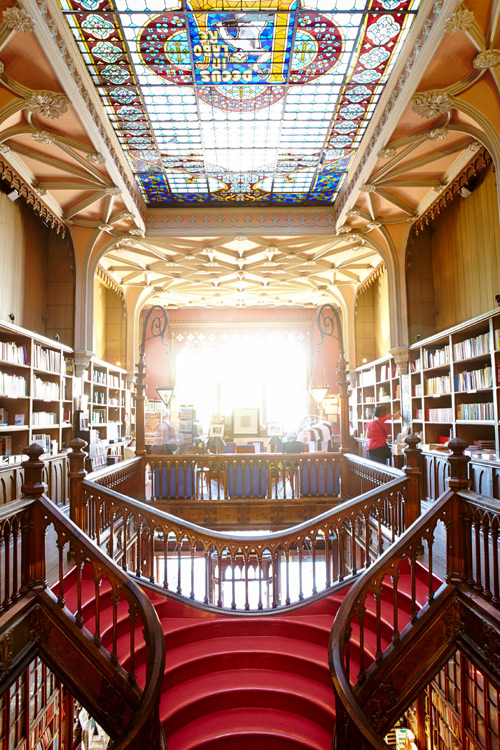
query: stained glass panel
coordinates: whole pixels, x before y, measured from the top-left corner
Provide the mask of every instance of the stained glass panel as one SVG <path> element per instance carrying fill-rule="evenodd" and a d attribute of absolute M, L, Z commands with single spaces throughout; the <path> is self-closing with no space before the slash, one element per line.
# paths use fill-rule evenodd
<path fill-rule="evenodd" d="M 337 196 L 421 0 L 176 0 L 151 0 L 59 0 L 63 10 L 147 203 L 154 206 L 188 203 L 331 203 Z"/>

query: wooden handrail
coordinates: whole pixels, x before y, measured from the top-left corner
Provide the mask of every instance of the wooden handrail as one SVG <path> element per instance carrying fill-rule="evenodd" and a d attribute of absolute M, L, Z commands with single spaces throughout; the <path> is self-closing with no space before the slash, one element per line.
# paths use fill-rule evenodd
<path fill-rule="evenodd" d="M 26 481 L 23 487 L 24 498 L 0 509 L 0 532 L 2 536 L 4 553 L 0 557 L 0 579 L 3 583 L 0 612 L 8 618 L 8 610 L 27 594 L 32 598 L 26 616 L 37 604 L 50 623 L 49 632 L 62 626 L 60 639 L 68 644 L 74 639 L 83 651 L 92 652 L 88 659 L 111 677 L 121 694 L 128 696 L 128 725 L 102 725 L 115 739 L 114 747 L 123 750 L 127 748 L 157 750 L 164 744 L 158 709 L 165 657 L 165 640 L 157 614 L 149 599 L 130 577 L 118 567 L 69 519 L 43 494 L 41 448 L 35 444 L 23 451 L 30 457 L 24 464 Z M 57 571 L 49 589 L 46 577 L 45 535 L 49 526 L 53 531 L 58 558 Z M 145 649 L 146 674 L 142 686 L 138 685 L 134 667 L 134 650 L 140 643 L 140 638 Z M 110 596 L 114 615 L 112 624 L 101 625 L 100 612 L 107 605 L 101 602 L 102 589 Z M 130 650 L 118 645 L 118 612 L 128 624 Z M 87 609 L 82 598 L 84 580 L 91 581 L 95 591 Z M 83 697 L 92 695 L 91 684 L 85 692 L 87 674 L 77 675 Z M 77 601 L 68 601 L 67 592 L 76 581 Z M 65 575 L 65 563 L 68 553 L 75 562 L 69 573 Z M 41 652 L 47 645 L 42 637 L 38 642 Z M 70 669 L 78 669 L 78 662 L 72 659 Z M 87 624 L 92 627 L 93 632 L 87 631 Z"/>
<path fill-rule="evenodd" d="M 361 735 L 369 748 L 388 748 L 364 713 L 365 702 L 380 683 L 387 670 L 386 661 L 394 665 L 397 651 L 404 653 L 426 617 L 427 626 L 440 612 L 449 611 L 450 592 L 470 591 L 476 601 L 480 599 L 500 610 L 500 582 L 499 549 L 500 509 L 495 501 L 460 488 L 447 490 L 425 515 L 412 524 L 404 536 L 395 542 L 353 585 L 344 598 L 333 625 L 330 642 L 330 663 L 335 691 L 338 698 L 338 716 L 344 719 L 337 722 L 338 731 L 351 732 L 358 736 L 358 744 L 347 736 L 337 738 L 338 742 L 351 743 L 353 748 L 362 746 Z M 445 581 L 439 584 L 433 575 L 436 527 L 440 521 L 444 525 L 446 550 Z M 410 600 L 405 623 L 398 605 L 398 581 L 400 576 L 410 574 Z M 426 587 L 424 602 L 417 603 L 417 579 L 418 559 L 424 552 L 426 556 Z M 364 639 L 365 619 L 368 615 L 371 620 L 371 632 L 375 633 L 376 645 L 367 646 Z M 384 613 L 381 607 L 385 577 L 390 577 L 392 585 L 391 599 L 384 598 Z M 408 689 L 415 691 L 414 676 L 408 668 Z M 404 687 L 398 682 L 398 694 L 403 695 Z M 438 652 L 435 659 L 442 659 L 443 654 Z M 441 638 L 439 647 L 446 647 Z"/>
<path fill-rule="evenodd" d="M 251 610 L 273 609 L 291 604 L 346 580 L 371 563 L 387 545 L 387 538 L 394 539 L 405 531 L 404 508 L 407 497 L 407 477 L 403 474 L 387 484 L 286 531 L 266 534 L 226 534 L 206 529 L 87 480 L 81 482 L 82 503 L 87 509 L 89 520 L 89 535 L 100 545 L 105 531 L 108 554 L 115 556 L 119 536 L 119 559 L 123 569 L 132 568 L 138 578 L 161 585 L 163 589 L 220 608 Z M 127 551 L 131 537 L 135 539 L 135 556 L 131 560 Z M 252 587 L 258 591 L 252 600 L 250 592 Z M 243 590 L 237 602 L 236 588 Z"/>
<path fill-rule="evenodd" d="M 80 586 L 85 562 L 91 566 L 96 588 L 96 596 L 92 614 L 95 624 L 94 633 L 89 635 L 96 646 L 101 647 L 103 633 L 100 627 L 100 601 L 99 590 L 106 579 L 111 586 L 113 606 L 116 613 L 122 599 L 127 605 L 130 618 L 130 640 L 133 645 L 138 635 L 143 638 L 146 649 L 146 679 L 140 702 L 136 710 L 133 722 L 113 746 L 117 750 L 124 750 L 135 747 L 139 740 L 141 747 L 147 747 L 143 742 L 146 735 L 156 738 L 150 747 L 160 747 L 159 737 L 162 732 L 157 711 L 165 662 L 165 640 L 158 616 L 149 599 L 133 580 L 118 567 L 46 498 L 42 496 L 36 501 L 42 510 L 44 527 L 52 523 L 55 531 L 59 562 L 59 577 L 52 589 L 46 589 L 45 594 L 53 598 L 60 610 L 67 610 L 68 604 L 65 598 L 65 579 L 62 575 L 64 556 L 69 542 L 76 562 L 76 573 Z M 131 685 L 137 684 L 134 672 L 133 647 L 127 661 L 115 650 L 118 632 L 116 618 L 112 624 L 112 638 L 113 648 L 108 657 L 111 663 L 118 667 L 121 663 L 126 672 L 126 681 Z M 77 602 L 77 609 L 72 613 L 76 625 L 83 630 L 87 618 L 82 613 L 81 602 Z M 135 628 L 138 617 L 142 623 L 143 630 Z"/>

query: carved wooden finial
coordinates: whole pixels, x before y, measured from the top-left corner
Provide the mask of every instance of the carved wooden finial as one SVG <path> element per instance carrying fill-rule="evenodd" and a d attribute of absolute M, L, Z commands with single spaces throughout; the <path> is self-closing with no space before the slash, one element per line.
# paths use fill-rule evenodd
<path fill-rule="evenodd" d="M 450 466 L 450 478 L 448 481 L 450 488 L 455 489 L 464 488 L 468 488 L 469 484 L 468 473 L 468 465 L 470 461 L 470 456 L 464 455 L 464 452 L 469 445 L 467 441 L 455 437 L 450 440 L 447 445 L 452 454 L 448 458 L 448 462 Z"/>
<path fill-rule="evenodd" d="M 46 487 L 42 480 L 42 474 L 45 462 L 40 459 L 45 450 L 38 444 L 34 443 L 23 449 L 23 453 L 28 455 L 28 460 L 23 462 L 23 466 L 25 479 L 22 488 L 23 496 L 38 496 L 44 493 Z"/>

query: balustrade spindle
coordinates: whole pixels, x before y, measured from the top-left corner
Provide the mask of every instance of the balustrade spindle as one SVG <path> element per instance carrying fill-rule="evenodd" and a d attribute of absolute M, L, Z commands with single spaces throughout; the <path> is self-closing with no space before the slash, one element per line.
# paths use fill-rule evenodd
<path fill-rule="evenodd" d="M 136 607 L 131 604 L 129 604 L 130 641 L 130 650 L 129 661 L 128 678 L 131 683 L 136 683 L 135 662 L 135 656 L 136 650 L 135 646 L 136 634 L 136 629 L 135 625 L 137 620 L 138 613 Z"/>
<path fill-rule="evenodd" d="M 10 603 L 10 537 L 11 539 L 10 530 L 10 525 L 8 521 L 4 524 L 2 536 L 2 543 L 3 549 L 0 553 L 3 551 L 4 566 L 4 598 L 2 604 L 4 609 L 8 608 Z"/>
<path fill-rule="evenodd" d="M 302 543 L 300 543 L 298 551 L 299 576 L 299 599 L 301 602 L 304 598 L 303 589 L 303 550 Z"/>
<path fill-rule="evenodd" d="M 98 647 L 100 647 L 102 641 L 100 631 L 100 591 L 102 582 L 102 578 L 96 578 L 94 573 L 95 595 L 94 613 L 95 621 L 95 628 L 93 638 L 94 643 Z"/>
<path fill-rule="evenodd" d="M 399 598 L 398 591 L 399 572 L 398 572 L 391 575 L 392 588 L 393 596 L 393 629 L 392 640 L 395 644 L 399 639 L 398 607 Z"/>
<path fill-rule="evenodd" d="M 117 639 L 118 635 L 117 631 L 118 617 L 118 605 L 120 600 L 120 596 L 119 592 L 115 589 L 113 589 L 111 598 L 112 602 L 113 616 L 112 648 L 111 655 L 110 653 L 112 664 L 118 664 L 117 643 Z"/>
<path fill-rule="evenodd" d="M 492 598 L 492 593 L 490 589 L 490 526 L 489 517 L 486 512 L 483 516 L 482 526 L 483 542 L 484 575 L 484 580 L 483 597 L 489 600 Z"/>
<path fill-rule="evenodd" d="M 476 560 L 475 569 L 475 590 L 480 594 L 483 590 L 481 579 L 481 546 L 480 541 L 481 522 L 479 512 L 478 510 L 475 515 L 474 521 L 475 543 L 475 562 Z"/>
<path fill-rule="evenodd" d="M 77 582 L 77 610 L 75 618 L 76 623 L 79 628 L 83 627 L 82 602 L 82 589 L 81 591 L 82 581 L 83 563 L 80 561 L 78 561 L 76 566 Z"/>
<path fill-rule="evenodd" d="M 210 561 L 208 550 L 204 550 L 205 572 L 205 594 L 203 600 L 205 604 L 209 604 L 209 595 L 211 572 L 210 570 L 211 560 Z"/>
<path fill-rule="evenodd" d="M 191 583 L 190 600 L 194 600 L 195 596 L 194 585 L 195 576 L 194 574 L 195 558 L 195 547 L 192 543 L 191 546 Z"/>
<path fill-rule="evenodd" d="M 364 606 L 360 606 L 356 611 L 358 619 L 359 629 L 359 654 L 360 652 L 359 665 L 358 682 L 363 682 L 365 674 L 365 657 L 364 634 L 364 617 L 366 610 Z"/>
<path fill-rule="evenodd" d="M 288 605 L 290 604 L 290 554 L 288 548 L 285 553 L 286 580 L 286 593 L 285 604 Z"/>
<path fill-rule="evenodd" d="M 498 520 L 494 519 L 492 523 L 492 544 L 493 566 L 493 592 L 492 603 L 497 606 L 500 602 L 499 589 L 499 570 L 498 547 L 499 530 L 498 525 Z"/>
<path fill-rule="evenodd" d="M 231 555 L 231 564 L 232 586 L 232 590 L 231 609 L 235 610 L 236 608 L 236 600 L 235 577 L 235 562 L 234 557 L 235 556 Z"/>
<path fill-rule="evenodd" d="M 416 598 L 416 569 L 417 561 L 414 555 L 410 560 L 411 586 L 411 614 L 410 618 L 411 622 L 415 621 L 417 617 L 418 610 Z"/>
<path fill-rule="evenodd" d="M 434 598 L 434 592 L 433 569 L 433 545 L 434 535 L 431 531 L 427 538 L 428 552 L 427 557 L 428 579 L 428 586 L 427 601 L 430 603 Z"/>
<path fill-rule="evenodd" d="M 59 607 L 63 608 L 65 603 L 64 590 L 64 550 L 65 544 L 64 540 L 61 540 L 59 534 L 57 539 L 58 559 L 58 565 L 59 575 L 58 588 L 57 603 Z"/>
<path fill-rule="evenodd" d="M 382 624 L 381 613 L 381 600 L 382 596 L 381 591 L 381 583 L 378 583 L 378 589 L 374 593 L 375 606 L 376 612 L 376 650 L 375 659 L 378 663 L 382 657 L 382 651 L 381 628 Z"/>
<path fill-rule="evenodd" d="M 181 537 L 181 541 L 178 540 L 176 545 L 177 553 L 177 593 L 180 594 L 182 593 L 181 576 L 181 550 L 183 541 Z"/>

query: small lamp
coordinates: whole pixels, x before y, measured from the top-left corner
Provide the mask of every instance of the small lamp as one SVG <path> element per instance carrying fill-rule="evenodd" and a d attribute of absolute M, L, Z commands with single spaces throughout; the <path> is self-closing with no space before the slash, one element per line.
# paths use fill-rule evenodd
<path fill-rule="evenodd" d="M 174 386 L 157 386 L 156 391 L 164 404 L 168 409 L 174 390 Z"/>
<path fill-rule="evenodd" d="M 271 452 L 277 452 L 281 450 L 282 446 L 282 442 L 281 438 L 277 435 L 272 435 L 269 441 L 269 444 L 271 448 Z"/>
<path fill-rule="evenodd" d="M 216 435 L 209 439 L 208 444 L 209 450 L 215 453 L 221 453 L 222 446 L 225 446 L 225 442 L 220 435 Z"/>

